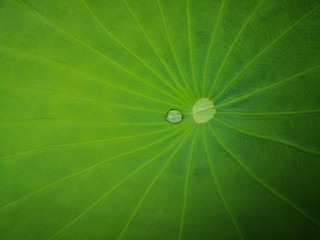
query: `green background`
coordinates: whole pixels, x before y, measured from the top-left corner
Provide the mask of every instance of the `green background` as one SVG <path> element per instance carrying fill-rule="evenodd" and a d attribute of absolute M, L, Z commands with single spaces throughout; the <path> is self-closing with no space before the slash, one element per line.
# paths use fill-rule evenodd
<path fill-rule="evenodd" d="M 241 239 L 320 239 L 320 151 L 319 131 L 320 104 L 320 3 L 316 0 L 129 0 L 53 0 L 0 0 L 0 238 L 4 240 L 29 239 Z M 203 97 L 213 101 L 217 110 L 215 117 L 205 124 L 196 124 L 192 117 L 192 105 Z M 169 109 L 178 109 L 185 117 L 181 123 L 173 124 L 165 121 L 165 115 Z"/>

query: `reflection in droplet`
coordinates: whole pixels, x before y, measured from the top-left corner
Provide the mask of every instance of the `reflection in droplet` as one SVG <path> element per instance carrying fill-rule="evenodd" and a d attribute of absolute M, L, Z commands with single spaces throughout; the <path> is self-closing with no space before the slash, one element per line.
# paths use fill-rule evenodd
<path fill-rule="evenodd" d="M 183 116 L 180 111 L 179 111 L 175 109 L 172 109 L 168 111 L 166 115 L 166 120 L 171 123 L 178 123 L 182 121 L 183 117 Z"/>

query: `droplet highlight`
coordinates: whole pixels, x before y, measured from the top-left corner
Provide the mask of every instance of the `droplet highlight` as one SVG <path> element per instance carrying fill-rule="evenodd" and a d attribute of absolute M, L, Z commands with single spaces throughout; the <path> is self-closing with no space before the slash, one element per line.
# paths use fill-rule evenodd
<path fill-rule="evenodd" d="M 192 114 L 195 122 L 199 124 L 208 122 L 209 121 L 213 118 L 216 112 L 215 106 L 214 105 L 212 101 L 207 98 L 202 98 L 195 103 L 192 109 Z"/>
<path fill-rule="evenodd" d="M 182 121 L 183 117 L 182 113 L 179 111 L 175 109 L 172 109 L 168 111 L 166 115 L 166 120 L 171 123 L 178 123 Z"/>

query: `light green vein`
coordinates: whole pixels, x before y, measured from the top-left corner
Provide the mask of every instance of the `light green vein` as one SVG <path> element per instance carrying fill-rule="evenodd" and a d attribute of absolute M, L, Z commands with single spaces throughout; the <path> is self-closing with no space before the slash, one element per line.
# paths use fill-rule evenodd
<path fill-rule="evenodd" d="M 60 144 L 55 144 L 47 145 L 35 148 L 29 150 L 0 157 L 0 160 L 16 157 L 22 156 L 26 154 L 33 153 L 38 151 L 49 150 L 55 148 L 63 148 L 80 146 L 84 145 L 100 143 L 107 142 L 111 142 L 121 140 L 126 140 L 131 138 L 135 138 L 153 135 L 161 133 L 165 133 L 171 131 L 176 128 L 176 126 L 172 126 L 172 127 L 161 130 L 149 132 L 142 134 L 130 135 L 117 137 L 111 138 L 105 138 L 96 140 L 79 142 L 74 143 Z"/>
<path fill-rule="evenodd" d="M 107 191 L 102 195 L 80 214 L 75 218 L 60 229 L 55 233 L 48 239 L 54 239 L 60 235 L 77 222 L 86 215 L 100 203 L 109 195 L 112 193 L 129 179 L 140 171 L 145 167 L 156 159 L 158 158 L 175 145 L 181 137 L 162 150 L 161 149 L 160 153 L 153 157 L 149 160 L 144 163 L 133 171 L 119 182 L 110 189 Z"/>
<path fill-rule="evenodd" d="M 264 0 L 261 0 L 254 9 L 254 10 L 250 15 L 242 26 L 240 30 L 233 41 L 228 50 L 218 70 L 212 85 L 209 91 L 208 97 L 209 96 L 210 98 L 214 97 L 212 95 L 214 90 L 218 83 L 220 79 L 221 74 L 234 48 L 238 42 L 238 41 L 251 21 L 257 13 Z"/>
<path fill-rule="evenodd" d="M 99 27 L 100 26 L 107 35 L 123 49 L 127 52 L 144 66 L 154 75 L 160 80 L 170 89 L 179 96 L 187 103 L 188 101 L 186 97 L 182 94 L 182 91 L 180 91 L 175 88 L 167 81 L 154 69 L 140 57 L 134 52 L 130 49 L 117 38 L 108 30 L 106 28 L 104 24 L 100 21 L 98 17 L 93 11 L 86 1 L 82 0 L 83 4 L 90 14 Z M 174 77 L 173 80 L 175 80 Z"/>
<path fill-rule="evenodd" d="M 190 100 L 190 96 L 187 91 L 184 90 L 184 88 L 178 80 L 176 76 L 175 76 L 170 68 L 166 62 L 161 56 L 156 48 L 152 42 L 149 36 L 141 24 L 136 15 L 130 7 L 126 0 L 124 0 L 124 2 L 129 12 L 139 28 L 142 32 L 146 39 L 149 45 L 150 45 L 157 57 L 165 68 L 175 83 L 177 87 L 178 87 L 188 100 Z"/>
<path fill-rule="evenodd" d="M 320 64 L 316 66 L 312 67 L 288 77 L 278 81 L 272 84 L 262 87 L 247 94 L 243 95 L 242 95 L 231 100 L 221 104 L 217 104 L 216 109 L 222 109 L 236 104 L 244 101 L 247 99 L 251 98 L 264 92 L 281 86 L 288 83 L 292 80 L 296 79 L 301 76 L 305 75 L 319 68 L 320 68 Z"/>
<path fill-rule="evenodd" d="M 275 197 L 284 203 L 307 220 L 318 227 L 320 227 L 320 222 L 309 214 L 304 210 L 288 199 L 277 191 L 271 187 L 260 178 L 253 173 L 240 159 L 240 158 L 235 155 L 223 142 L 221 142 L 219 137 L 212 125 L 210 125 L 210 129 L 213 135 L 223 150 L 232 157 L 239 166 L 244 170 L 247 175 L 251 177 L 254 181 L 270 193 Z"/>
<path fill-rule="evenodd" d="M 113 125 L 130 126 L 140 126 L 144 127 L 157 126 L 166 126 L 169 124 L 165 121 L 157 122 L 122 122 L 100 121 L 82 121 L 70 119 L 66 119 L 44 118 L 26 118 L 24 119 L 12 119 L 4 121 L 0 121 L 0 126 L 22 125 L 29 125 L 34 124 L 38 126 L 41 126 L 38 124 L 44 124 L 47 126 L 48 124 L 53 125 L 62 125 L 64 126 L 69 124 L 73 126 L 76 125 L 102 125 L 105 127 L 109 127 L 113 128 L 115 126 Z"/>
<path fill-rule="evenodd" d="M 180 102 L 183 104 L 186 104 L 179 97 L 175 96 L 160 88 L 153 84 L 152 85 L 152 81 L 147 81 L 147 80 L 132 72 L 125 67 L 108 57 L 104 54 L 99 51 L 86 43 L 77 37 L 66 31 L 60 27 L 53 23 L 43 15 L 31 6 L 28 4 L 20 0 L 13 0 L 15 1 L 37 16 L 39 17 L 50 26 L 57 30 L 61 32 L 74 41 L 84 46 L 88 49 L 104 59 L 108 62 L 130 75 L 134 77 L 134 79 L 138 80 L 142 82 L 146 85 L 164 95 L 168 96 L 168 97 Z"/>
<path fill-rule="evenodd" d="M 47 190 L 55 186 L 73 178 L 95 169 L 100 166 L 107 163 L 120 158 L 139 152 L 154 146 L 160 143 L 172 138 L 177 135 L 180 131 L 178 130 L 185 129 L 180 127 L 181 128 L 178 128 L 170 134 L 166 135 L 162 138 L 158 138 L 158 140 L 151 143 L 135 149 L 117 155 L 101 161 L 88 167 L 64 177 L 58 179 L 50 183 L 45 185 L 34 191 L 9 203 L 8 203 L 0 208 L 1 211 L 5 210 L 13 206 L 29 199 L 34 196 Z"/>
<path fill-rule="evenodd" d="M 212 34 L 209 46 L 207 51 L 205 60 L 203 76 L 202 94 L 204 97 L 206 89 L 207 85 L 207 77 L 209 62 L 210 55 L 212 51 L 214 44 L 217 32 L 221 19 L 224 7 L 225 1 L 226 0 L 222 0 L 222 1 L 220 4 L 219 12 L 218 15 Z"/>
<path fill-rule="evenodd" d="M 157 98 L 148 96 L 143 94 L 136 91 L 133 91 L 128 88 L 122 87 L 118 84 L 113 84 L 105 80 L 103 80 L 99 78 L 88 74 L 82 71 L 67 64 L 51 58 L 34 53 L 18 49 L 14 49 L 10 47 L 0 44 L 0 49 L 21 56 L 25 57 L 42 62 L 50 66 L 53 66 L 61 68 L 66 69 L 79 74 L 87 78 L 91 81 L 99 83 L 104 85 L 108 87 L 111 87 L 136 96 L 147 99 L 150 101 L 156 102 L 164 104 L 171 106 L 173 104 L 170 102 L 164 101 Z M 183 109 L 187 109 L 184 106 Z"/>
<path fill-rule="evenodd" d="M 243 240 L 244 238 L 241 232 L 239 225 L 230 208 L 225 198 L 222 190 L 215 170 L 211 158 L 209 151 L 207 138 L 207 134 L 203 134 L 203 138 L 207 160 L 211 174 L 213 180 L 217 190 L 219 196 L 225 208 L 226 212 L 227 212 L 236 231 L 239 237 L 239 238 Z"/>
<path fill-rule="evenodd" d="M 277 37 L 267 45 L 259 52 L 233 77 L 228 83 L 213 99 L 214 102 L 217 102 L 220 97 L 223 96 L 226 92 L 242 74 L 244 72 L 261 56 L 266 52 L 273 46 L 302 22 L 311 15 L 318 9 L 320 5 L 317 5 L 315 8 L 308 12 L 295 22 L 291 25 L 285 30 Z"/>
<path fill-rule="evenodd" d="M 167 23 L 165 17 L 164 12 L 161 5 L 159 0 L 157 0 L 162 21 L 166 36 L 169 46 L 173 56 L 178 69 L 185 86 L 187 92 L 188 91 L 191 97 L 194 94 L 191 88 L 187 82 L 186 77 L 183 71 L 179 60 L 178 59 L 176 52 L 176 51 L 173 46 L 168 29 Z"/>
<path fill-rule="evenodd" d="M 190 134 L 190 127 L 184 130 L 184 135 L 181 135 L 175 143 L 180 142 L 178 145 L 169 157 L 167 161 L 163 166 L 158 172 L 157 174 L 150 183 L 147 188 L 144 192 L 136 206 L 132 212 L 122 230 L 119 235 L 119 240 L 123 238 L 127 230 L 140 209 L 146 198 L 162 174 L 168 166 L 172 160 L 175 155 L 176 155 L 178 151 L 180 151 L 187 138 Z"/>
<path fill-rule="evenodd" d="M 255 133 L 240 129 L 239 127 L 233 126 L 222 121 L 217 118 L 215 118 L 215 122 L 216 122 L 228 128 L 229 129 L 247 136 L 258 139 L 265 140 L 280 144 L 302 152 L 318 156 L 320 156 L 320 152 L 319 151 L 307 148 L 300 145 L 295 144 L 283 139 L 278 139 L 276 138 Z"/>
<path fill-rule="evenodd" d="M 194 155 L 195 145 L 196 141 L 198 137 L 199 132 L 199 128 L 197 125 L 197 127 L 194 134 L 192 138 L 192 141 L 189 156 L 186 172 L 185 179 L 185 184 L 183 192 L 182 212 L 181 213 L 180 224 L 178 236 L 178 240 L 180 240 L 183 238 L 183 234 L 185 225 L 187 205 L 188 196 L 188 192 L 190 187 L 190 177 L 192 165 L 192 159 Z"/>
<path fill-rule="evenodd" d="M 191 15 L 190 6 L 190 0 L 187 0 L 186 3 L 186 7 L 187 25 L 188 37 L 189 53 L 190 63 L 192 79 L 193 83 L 195 97 L 196 96 L 198 99 L 200 96 L 197 81 L 195 74 L 194 63 L 193 44 L 193 42 L 191 30 L 191 18 L 190 13 Z"/>
<path fill-rule="evenodd" d="M 24 87 L 18 86 L 11 86 L 9 87 L 15 88 L 19 88 L 32 90 L 39 91 L 47 91 L 52 93 L 66 96 L 74 98 L 81 100 L 93 102 L 102 103 L 103 105 L 107 105 L 119 108 L 121 108 L 139 111 L 146 112 L 158 113 L 163 114 L 163 111 L 158 111 L 153 109 L 141 108 L 124 105 L 120 104 L 116 104 L 111 102 L 97 99 L 81 96 L 71 94 L 66 92 L 62 92 L 58 90 L 54 89 L 44 88 Z"/>
<path fill-rule="evenodd" d="M 162 114 L 165 112 L 161 111 L 158 111 L 153 109 L 143 108 L 134 107 L 125 105 L 117 104 L 107 101 L 81 96 L 74 95 L 69 93 L 62 92 L 58 90 L 54 89 L 44 88 L 40 88 L 20 86 L 10 86 L 10 88 L 22 89 L 34 91 L 44 91 L 49 92 L 52 94 L 61 95 L 77 99 L 82 101 L 86 101 L 103 104 L 103 105 L 110 106 L 118 108 L 126 109 L 144 112 L 154 113 L 158 113 Z"/>
<path fill-rule="evenodd" d="M 230 112 L 223 112 L 219 111 L 218 114 L 221 115 L 240 116 L 241 116 L 248 117 L 246 116 L 255 117 L 268 117 L 287 116 L 296 115 L 307 116 L 311 114 L 313 114 L 320 113 L 320 109 L 306 109 L 304 110 L 285 111 L 273 112 Z"/>

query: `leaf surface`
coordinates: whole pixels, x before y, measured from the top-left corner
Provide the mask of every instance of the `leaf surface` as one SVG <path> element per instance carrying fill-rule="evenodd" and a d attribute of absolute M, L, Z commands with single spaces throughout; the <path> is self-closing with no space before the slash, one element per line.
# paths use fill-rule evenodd
<path fill-rule="evenodd" d="M 39 0 L 2 0 L 0 4 L 0 233 L 1 239 L 186 239 L 316 239 L 320 237 L 320 174 L 320 127 L 320 50 L 320 6 L 318 0 L 269 0 L 220 0 L 151 0 L 136 1 L 100 0 L 43 1 Z M 206 116 L 206 121 L 195 122 L 192 114 L 194 103 L 203 98 L 213 101 L 215 112 L 213 118 Z M 166 120 L 166 115 L 171 108 L 183 114 L 183 121 L 173 124 Z"/>

